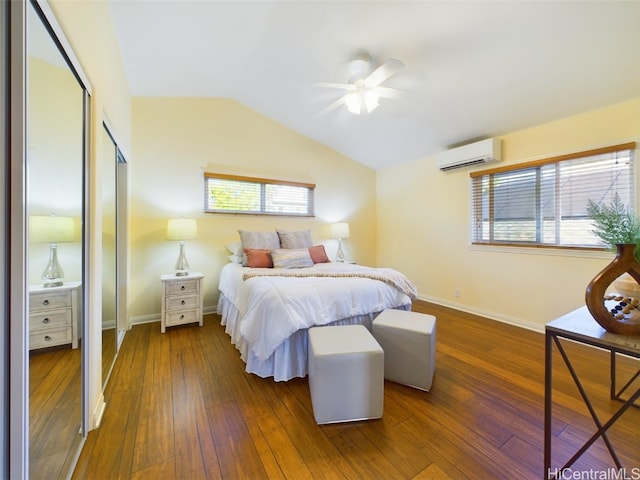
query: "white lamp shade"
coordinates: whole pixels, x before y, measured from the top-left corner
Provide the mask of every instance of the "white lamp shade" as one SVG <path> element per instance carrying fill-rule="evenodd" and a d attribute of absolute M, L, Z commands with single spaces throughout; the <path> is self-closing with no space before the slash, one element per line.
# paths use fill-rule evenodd
<path fill-rule="evenodd" d="M 72 242 L 76 240 L 76 231 L 74 217 L 66 217 L 51 215 L 49 216 L 29 216 L 29 238 L 31 242 L 46 243 L 53 243 Z"/>
<path fill-rule="evenodd" d="M 167 227 L 167 240 L 176 240 L 180 241 L 187 240 L 191 240 L 197 238 L 197 224 L 195 219 L 177 218 L 179 219 L 169 219 Z"/>
<path fill-rule="evenodd" d="M 348 223 L 336 223 L 331 225 L 331 234 L 332 238 L 336 238 L 341 239 L 347 238 L 350 236 L 349 225 Z"/>

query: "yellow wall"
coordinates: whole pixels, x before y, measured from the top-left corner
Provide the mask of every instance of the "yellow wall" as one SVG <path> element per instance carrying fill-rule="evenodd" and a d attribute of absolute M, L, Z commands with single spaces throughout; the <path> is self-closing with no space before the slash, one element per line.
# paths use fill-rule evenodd
<path fill-rule="evenodd" d="M 434 156 L 378 171 L 377 216 L 378 264 L 393 266 L 408 275 L 418 286 L 421 298 L 539 330 L 549 321 L 584 304 L 584 292 L 588 283 L 613 257 L 609 254 L 571 254 L 557 250 L 497 249 L 470 247 L 470 169 L 464 168 L 447 172 L 439 172 Z M 501 136 L 503 148 L 503 164 L 510 164 L 634 140 L 640 138 L 640 98 L 627 102 Z M 454 289 L 459 289 L 460 297 L 454 297 Z"/>
<path fill-rule="evenodd" d="M 178 253 L 178 244 L 165 240 L 166 224 L 169 218 L 184 216 L 196 218 L 199 232 L 197 240 L 186 242 L 186 253 L 192 270 L 205 273 L 205 309 L 214 309 L 218 299 L 217 287 L 220 269 L 228 260 L 224 244 L 239 240 L 237 229 L 264 231 L 277 229 L 300 230 L 311 229 L 314 243 L 325 243 L 329 257 L 334 257 L 337 245 L 335 240 L 329 239 L 328 224 L 340 221 L 350 222 L 351 237 L 345 241 L 346 256 L 365 264 L 373 264 L 375 260 L 375 208 L 376 172 L 351 160 L 232 100 L 212 98 L 135 98 L 133 102 L 133 161 L 131 167 L 131 209 L 132 275 L 130 287 L 130 316 L 134 322 L 158 319 L 160 308 L 160 274 L 172 272 Z M 204 214 L 204 171 L 315 183 L 316 217 L 302 219 L 240 215 Z"/>
<path fill-rule="evenodd" d="M 52 215 L 73 217 L 77 229 L 74 241 L 58 245 L 57 255 L 64 272 L 64 281 L 80 281 L 82 273 L 82 257 L 80 223 L 83 197 L 82 192 L 82 91 L 70 70 L 36 58 L 29 59 L 28 160 L 29 183 L 28 200 L 28 215 Z M 29 285 L 42 284 L 42 274 L 49 259 L 49 244 L 32 241 L 29 245 L 28 280 Z"/>

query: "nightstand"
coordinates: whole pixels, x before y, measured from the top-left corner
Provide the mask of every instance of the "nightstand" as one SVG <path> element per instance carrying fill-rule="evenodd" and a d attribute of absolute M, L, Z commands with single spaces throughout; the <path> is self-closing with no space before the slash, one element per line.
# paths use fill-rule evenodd
<path fill-rule="evenodd" d="M 78 348 L 78 341 L 80 325 L 80 318 L 79 301 L 81 294 L 81 282 L 69 282 L 57 287 L 29 286 L 29 350 L 67 344 L 71 344 L 73 349 Z"/>
<path fill-rule="evenodd" d="M 174 274 L 167 274 L 161 275 L 162 289 L 161 320 L 161 332 L 165 333 L 165 327 L 198 322 L 201 327 L 203 324 L 203 300 L 202 281 L 205 276 L 197 271 L 186 276 L 177 276 Z"/>

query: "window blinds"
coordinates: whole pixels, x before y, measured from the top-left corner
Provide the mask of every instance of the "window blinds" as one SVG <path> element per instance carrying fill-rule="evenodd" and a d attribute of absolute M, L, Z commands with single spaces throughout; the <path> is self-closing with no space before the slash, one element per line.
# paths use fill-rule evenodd
<path fill-rule="evenodd" d="M 588 200 L 610 204 L 616 194 L 631 212 L 635 212 L 635 189 L 634 164 L 635 142 L 561 156 L 543 160 L 471 173 L 472 185 L 472 244 L 505 244 L 539 246 L 601 248 L 598 238 L 592 232 L 592 222 L 587 213 Z"/>

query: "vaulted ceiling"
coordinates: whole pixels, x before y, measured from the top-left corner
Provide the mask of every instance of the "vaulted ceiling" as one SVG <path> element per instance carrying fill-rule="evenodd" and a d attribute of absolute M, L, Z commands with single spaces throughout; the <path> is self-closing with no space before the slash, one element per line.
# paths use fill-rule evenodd
<path fill-rule="evenodd" d="M 112 0 L 110 6 L 132 96 L 229 97 L 355 160 L 376 169 L 438 153 L 449 146 L 525 128 L 640 96 L 640 1 L 290 1 L 213 1 L 168 0 L 164 1 Z M 350 59 L 361 50 L 367 50 L 376 64 L 393 57 L 405 63 L 404 69 L 383 84 L 401 90 L 399 99 L 381 98 L 379 107 L 368 115 L 353 115 L 344 105 L 327 112 L 326 107 L 343 95 L 344 91 L 316 86 L 318 82 L 348 82 Z"/>

